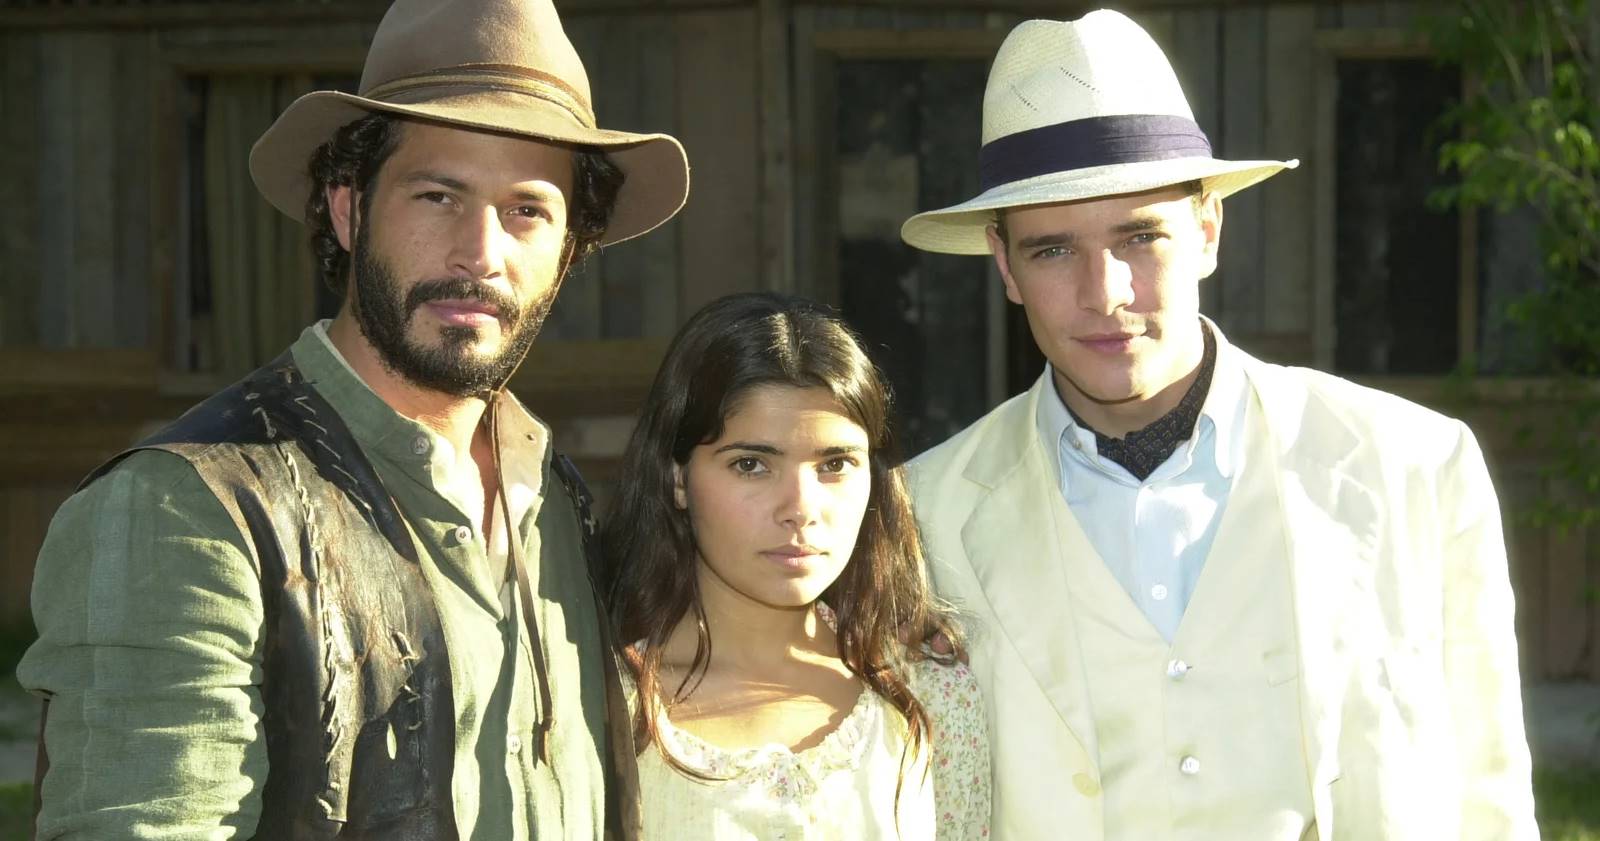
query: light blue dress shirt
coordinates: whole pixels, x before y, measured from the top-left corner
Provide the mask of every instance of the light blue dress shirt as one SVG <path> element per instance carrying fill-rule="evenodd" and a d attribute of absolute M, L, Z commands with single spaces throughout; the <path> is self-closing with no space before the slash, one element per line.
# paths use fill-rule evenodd
<path fill-rule="evenodd" d="M 1076 423 L 1059 396 L 1051 366 L 1045 366 L 1045 385 L 1037 405 L 1036 424 L 1063 497 L 1104 564 L 1163 638 L 1173 641 L 1209 553 L 1236 474 L 1243 466 L 1242 434 L 1247 404 L 1248 386 L 1239 357 L 1213 325 L 1218 350 L 1210 390 L 1203 402 L 1196 432 L 1142 482 L 1117 463 L 1098 457 L 1094 432 Z"/>

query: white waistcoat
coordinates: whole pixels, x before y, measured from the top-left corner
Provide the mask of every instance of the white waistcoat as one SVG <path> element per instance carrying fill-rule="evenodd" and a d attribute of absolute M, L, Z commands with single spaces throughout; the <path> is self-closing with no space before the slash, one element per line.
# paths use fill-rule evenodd
<path fill-rule="evenodd" d="M 1252 839 L 1256 841 L 1297 841 L 1313 822 L 1309 772 L 1302 747 L 1294 619 L 1286 543 L 1272 469 L 1243 470 L 1233 488 L 1210 553 L 1173 642 L 1169 645 L 1127 596 L 1065 506 L 1051 506 L 1065 547 L 1066 577 L 1097 738 L 1107 841 L 1157 841 L 1161 839 Z M 1267 468 L 1273 457 L 1253 399 L 1242 434 L 1250 447 L 1248 463 Z"/>

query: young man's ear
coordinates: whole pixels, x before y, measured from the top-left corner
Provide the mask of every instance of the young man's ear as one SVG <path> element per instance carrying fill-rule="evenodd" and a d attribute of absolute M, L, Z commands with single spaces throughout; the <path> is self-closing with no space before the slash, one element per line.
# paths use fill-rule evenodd
<path fill-rule="evenodd" d="M 346 252 L 352 251 L 353 216 L 358 212 L 359 197 L 351 185 L 329 185 L 325 191 L 332 227 L 339 242 Z"/>
<path fill-rule="evenodd" d="M 1222 200 L 1214 194 L 1208 192 L 1200 200 L 1198 211 L 1198 219 L 1204 239 L 1202 255 L 1201 278 L 1207 278 L 1215 272 L 1218 264 L 1223 213 Z"/>
<path fill-rule="evenodd" d="M 987 226 L 985 232 L 989 247 L 1003 283 L 1008 300 L 1016 304 L 1022 304 L 1022 299 L 1010 269 L 1008 247 L 1006 241 L 1000 234 L 998 221 Z"/>

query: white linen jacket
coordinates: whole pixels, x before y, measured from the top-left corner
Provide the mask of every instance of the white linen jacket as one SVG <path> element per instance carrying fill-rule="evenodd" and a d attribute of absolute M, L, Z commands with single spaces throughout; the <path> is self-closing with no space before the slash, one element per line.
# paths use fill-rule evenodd
<path fill-rule="evenodd" d="M 1314 371 L 1267 364 L 1240 354 L 1278 458 L 1278 490 L 1289 542 L 1305 753 L 1318 837 L 1356 841 L 1537 838 L 1513 627 L 1514 607 L 1496 497 L 1479 446 L 1465 425 L 1399 398 Z M 993 755 L 993 839 L 1097 841 L 1104 835 L 1095 728 L 1063 575 L 1062 547 L 1052 542 L 1049 507 L 1059 495 L 1034 419 L 1044 381 L 911 463 L 911 486 L 935 587 L 972 618 L 971 665 L 986 693 Z"/>

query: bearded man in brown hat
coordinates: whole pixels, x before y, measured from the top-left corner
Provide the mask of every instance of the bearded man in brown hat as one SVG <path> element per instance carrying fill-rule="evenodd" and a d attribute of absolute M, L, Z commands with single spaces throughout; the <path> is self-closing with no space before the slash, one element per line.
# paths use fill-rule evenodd
<path fill-rule="evenodd" d="M 39 558 L 33 597 L 40 638 L 17 671 L 23 685 L 47 698 L 39 838 L 198 838 L 573 839 L 630 834 L 636 817 L 626 790 L 633 755 L 621 704 L 612 656 L 588 576 L 583 547 L 592 526 L 575 473 L 549 449 L 550 432 L 503 388 L 531 344 L 569 267 L 597 247 L 647 232 L 675 214 L 687 197 L 688 162 L 674 138 L 596 129 L 586 75 L 549 0 L 399 0 L 381 22 L 356 96 L 318 91 L 292 104 L 252 150 L 251 175 L 274 206 L 307 224 L 322 277 L 345 296 L 335 319 L 310 326 L 282 356 L 96 471 L 57 514 Z"/>

